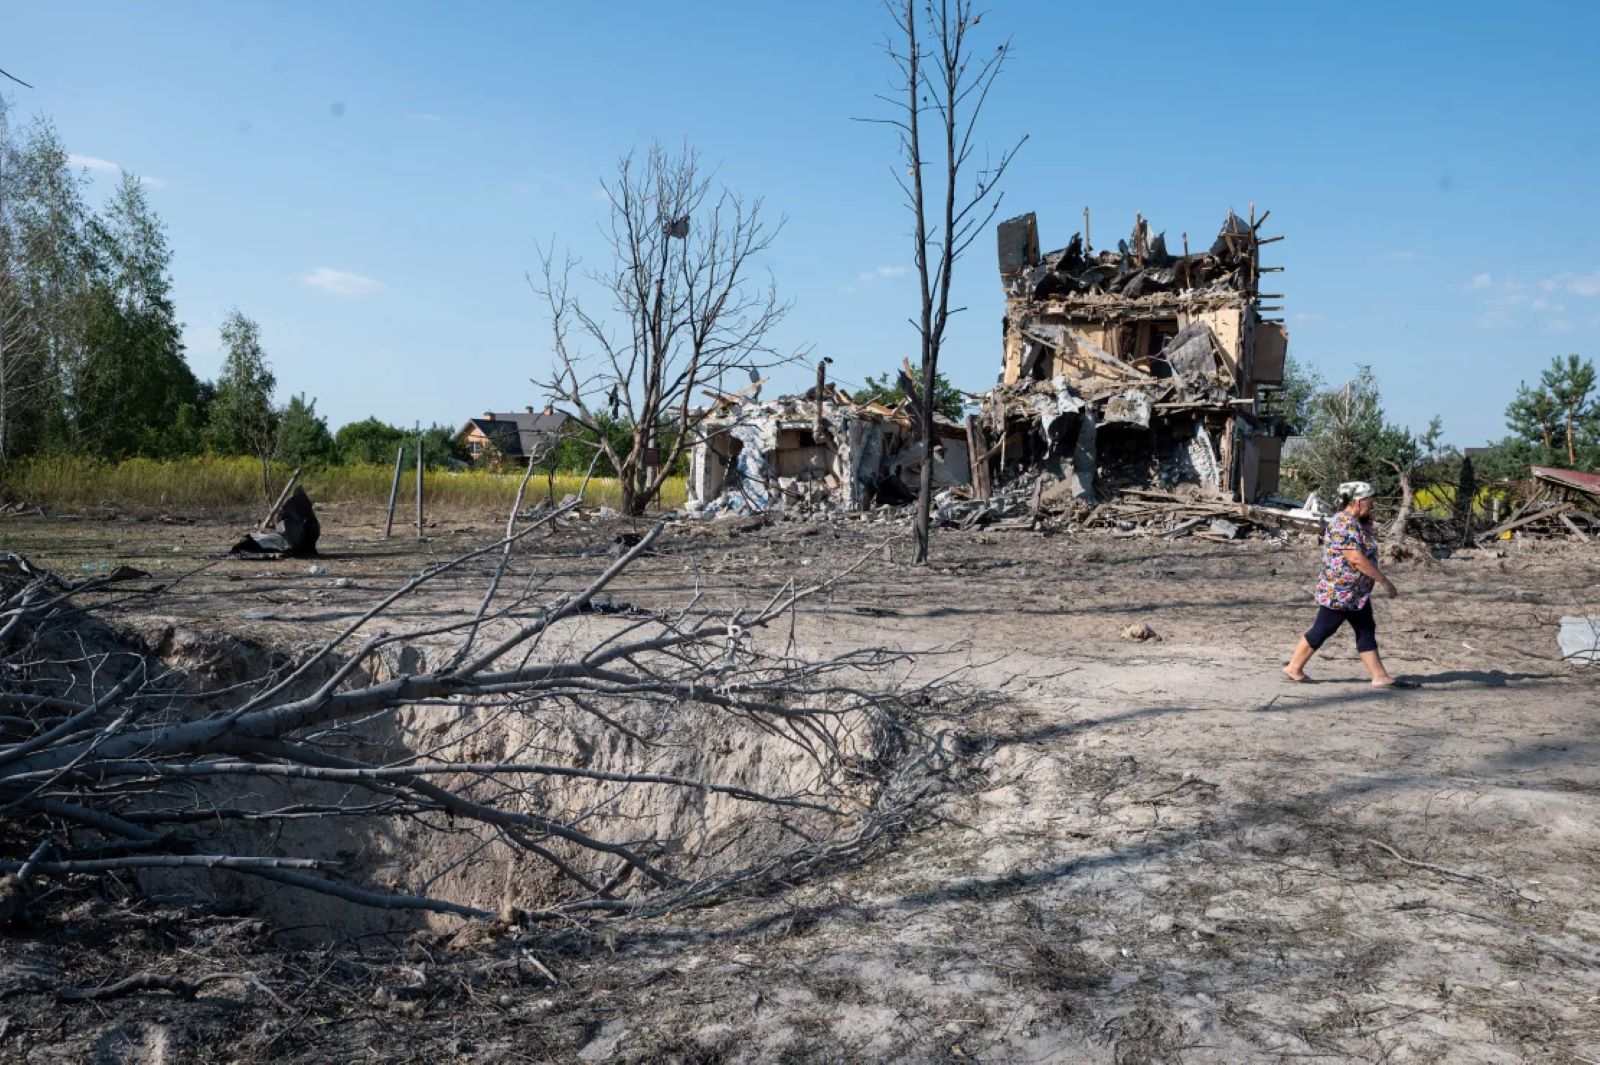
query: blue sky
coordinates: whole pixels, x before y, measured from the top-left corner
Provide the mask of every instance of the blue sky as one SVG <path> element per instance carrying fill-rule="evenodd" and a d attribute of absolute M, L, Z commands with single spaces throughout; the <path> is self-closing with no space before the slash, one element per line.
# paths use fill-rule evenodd
<path fill-rule="evenodd" d="M 399 423 L 446 421 L 542 401 L 528 381 L 548 365 L 547 327 L 525 280 L 539 241 L 554 238 L 592 260 L 603 209 L 595 193 L 618 156 L 653 139 L 694 142 L 726 182 L 788 220 L 766 264 L 794 308 L 777 342 L 833 356 L 838 378 L 856 382 L 914 352 L 908 223 L 892 180 L 893 145 L 885 128 L 860 123 L 890 72 L 879 49 L 887 19 L 869 0 L 661 3 L 5 3 L 0 65 L 37 86 L 7 90 L 21 115 L 47 113 L 85 165 L 117 164 L 147 177 L 175 250 L 175 293 L 196 372 L 215 376 L 220 319 L 235 305 L 260 322 L 282 396 L 306 391 L 335 426 L 370 414 Z M 1016 55 L 988 107 L 985 139 L 996 149 L 1030 136 L 1005 186 L 1004 214 L 1037 211 L 1046 247 L 1061 246 L 1091 207 L 1097 245 L 1131 230 L 1136 211 L 1176 240 L 1208 241 L 1229 209 L 1271 209 L 1272 247 L 1295 354 L 1334 381 L 1372 363 L 1393 417 L 1419 428 L 1437 412 L 1451 441 L 1466 445 L 1501 435 L 1508 395 L 1558 353 L 1600 354 L 1600 125 L 1599 6 L 1590 3 L 1094 4 L 993 0 L 978 31 L 1015 37 Z M 969 390 L 990 385 L 999 366 L 1000 288 L 987 235 L 957 270 L 958 317 L 946 345 L 945 372 Z"/>

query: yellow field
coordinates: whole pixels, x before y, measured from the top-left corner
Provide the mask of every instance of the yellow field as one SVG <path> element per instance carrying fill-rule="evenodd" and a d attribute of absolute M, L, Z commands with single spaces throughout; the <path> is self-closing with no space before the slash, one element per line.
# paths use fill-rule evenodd
<path fill-rule="evenodd" d="M 0 494 L 51 510 L 74 510 L 106 506 L 196 513 L 214 509 L 265 508 L 259 462 L 249 458 L 202 457 L 176 460 L 129 459 L 116 464 L 74 457 L 22 461 L 0 471 Z M 514 499 L 522 473 L 473 471 L 427 471 L 424 481 L 425 506 L 444 508 L 476 508 L 502 510 Z M 352 465 L 309 471 L 301 478 L 313 502 L 387 504 L 393 467 Z M 587 504 L 618 506 L 621 491 L 616 480 L 595 478 L 587 487 Z M 664 485 L 662 503 L 667 508 L 682 506 L 685 496 L 685 480 L 673 477 Z M 557 500 L 578 490 L 582 476 L 561 474 L 554 478 L 553 495 Z M 552 488 L 544 475 L 536 473 L 528 488 L 527 501 L 538 501 Z M 414 472 L 402 473 L 399 507 L 404 511 L 414 498 Z M 276 464 L 271 474 L 274 492 L 293 471 Z"/>
<path fill-rule="evenodd" d="M 1456 496 L 1456 487 L 1451 485 L 1438 485 L 1419 488 L 1415 493 L 1413 504 L 1415 511 L 1445 517 L 1453 513 Z M 1478 490 L 1472 503 L 1475 515 L 1487 515 L 1491 512 L 1493 500 L 1499 497 L 1504 511 L 1516 493 L 1508 489 L 1496 486 L 1486 486 Z"/>

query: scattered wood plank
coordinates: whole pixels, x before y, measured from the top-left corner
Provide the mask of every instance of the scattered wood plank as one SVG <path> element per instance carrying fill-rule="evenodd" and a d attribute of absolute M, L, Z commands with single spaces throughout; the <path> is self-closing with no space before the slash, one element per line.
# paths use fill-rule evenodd
<path fill-rule="evenodd" d="M 1481 534 L 1475 539 L 1481 544 L 1497 538 L 1505 533 L 1542 520 L 1557 517 L 1577 508 L 1571 503 L 1559 503 L 1532 513 L 1526 513 L 1508 520 Z"/>
<path fill-rule="evenodd" d="M 1209 519 L 1203 516 L 1199 516 L 1186 520 L 1173 528 L 1160 534 L 1161 538 L 1169 539 L 1178 537 L 1200 525 L 1205 524 Z"/>

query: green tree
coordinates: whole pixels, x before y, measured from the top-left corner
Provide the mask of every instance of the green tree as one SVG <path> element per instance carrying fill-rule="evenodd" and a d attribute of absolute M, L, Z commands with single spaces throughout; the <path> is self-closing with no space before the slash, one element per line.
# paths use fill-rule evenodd
<path fill-rule="evenodd" d="M 1495 462 L 1496 472 L 1513 477 L 1524 475 L 1528 465 L 1565 465 L 1578 468 L 1600 466 L 1600 403 L 1595 399 L 1596 375 L 1592 362 L 1575 354 L 1555 358 L 1541 374 L 1537 388 L 1522 382 L 1506 411 L 1507 426 L 1515 435 L 1495 446 L 1504 461 Z"/>
<path fill-rule="evenodd" d="M 1286 359 L 1282 383 L 1264 398 L 1263 409 L 1266 416 L 1279 425 L 1283 435 L 1303 435 L 1313 423 L 1315 405 L 1319 396 L 1328 387 L 1315 368 L 1301 362 L 1291 354 Z"/>
<path fill-rule="evenodd" d="M 277 380 L 270 369 L 261 343 L 259 325 L 236 309 L 228 314 L 219 331 L 225 353 L 223 366 L 216 383 L 216 394 L 210 405 L 206 434 L 207 447 L 218 454 L 255 456 L 261 463 L 263 495 L 270 494 L 270 461 L 276 449 L 277 417 L 272 401 Z"/>
<path fill-rule="evenodd" d="M 335 434 L 334 441 L 337 461 L 343 464 L 355 464 L 364 463 L 385 465 L 394 463 L 397 448 L 408 444 L 414 434 L 382 422 L 373 416 L 365 420 L 344 425 Z"/>
<path fill-rule="evenodd" d="M 434 424 L 423 432 L 423 450 L 425 464 L 431 468 L 455 468 L 466 464 L 467 454 L 457 430 L 449 426 Z M 415 433 L 410 434 L 413 451 Z"/>
<path fill-rule="evenodd" d="M 1508 426 L 1519 438 L 1535 447 L 1538 453 L 1544 456 L 1543 461 L 1550 461 L 1555 453 L 1554 447 L 1558 410 L 1554 397 L 1544 387 L 1530 388 L 1525 382 L 1520 384 L 1517 392 L 1506 412 Z"/>
<path fill-rule="evenodd" d="M 279 416 L 276 449 L 276 458 L 294 467 L 322 465 L 332 461 L 335 454 L 334 440 L 325 419 L 315 413 L 315 399 L 307 402 L 303 394 L 293 395 Z"/>
<path fill-rule="evenodd" d="M 71 389 L 75 434 L 82 447 L 105 458 L 120 458 L 131 454 L 170 455 L 182 452 L 180 410 L 198 405 L 199 383 L 185 359 L 180 328 L 170 296 L 170 252 L 161 222 L 150 207 L 142 183 L 125 171 L 104 215 L 89 221 L 101 273 L 88 287 L 84 303 L 83 336 L 84 357 Z"/>
<path fill-rule="evenodd" d="M 1321 390 L 1310 404 L 1305 448 L 1293 459 L 1298 481 L 1329 496 L 1342 481 L 1360 480 L 1372 483 L 1384 495 L 1393 494 L 1400 486 L 1401 471 L 1414 471 L 1430 455 L 1424 446 L 1405 429 L 1389 422 L 1383 409 L 1378 383 L 1370 368 L 1363 366 L 1352 380 L 1337 388 Z M 1441 431 L 1436 419 L 1430 425 L 1427 446 L 1436 447 Z"/>
<path fill-rule="evenodd" d="M 1566 462 L 1575 467 L 1578 463 L 1580 442 L 1587 443 L 1595 437 L 1595 424 L 1600 412 L 1594 397 L 1596 376 L 1593 364 L 1575 354 L 1570 354 L 1564 359 L 1556 357 L 1541 376 L 1541 391 L 1548 394 L 1555 407 L 1565 441 Z"/>
<path fill-rule="evenodd" d="M 1529 467 L 1536 464 L 1542 465 L 1551 462 L 1542 445 L 1518 435 L 1513 435 L 1494 442 L 1474 461 L 1475 474 L 1482 484 L 1521 480 L 1527 476 Z"/>
<path fill-rule="evenodd" d="M 84 360 L 85 294 L 97 264 L 85 234 L 89 215 L 82 196 L 86 177 L 71 165 L 64 145 L 47 119 L 35 119 L 20 137 L 12 135 L 4 100 L 0 100 L 0 299 L 4 299 L 0 360 L 6 374 L 0 400 L 4 425 L 0 444 L 9 456 L 67 447 L 73 443 L 68 400 L 76 374 Z"/>
<path fill-rule="evenodd" d="M 868 376 L 865 381 L 865 387 L 856 391 L 852 397 L 857 403 L 877 402 L 887 406 L 895 406 L 906 401 L 906 395 L 897 376 L 885 373 L 878 377 Z M 942 373 L 936 373 L 934 381 L 935 413 L 950 420 L 960 422 L 963 416 L 964 394 L 951 384 Z M 911 380 L 920 395 L 926 391 L 922 386 L 920 371 L 914 369 Z"/>

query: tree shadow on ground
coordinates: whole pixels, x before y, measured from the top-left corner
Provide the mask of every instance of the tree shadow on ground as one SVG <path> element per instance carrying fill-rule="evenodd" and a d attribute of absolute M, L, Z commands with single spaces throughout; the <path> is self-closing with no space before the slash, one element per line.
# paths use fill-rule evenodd
<path fill-rule="evenodd" d="M 1329 786 L 1236 805 L 1224 816 L 1209 818 L 1137 845 L 1064 858 L 1036 868 L 952 880 L 937 888 L 911 892 L 883 902 L 833 902 L 768 914 L 722 929 L 650 929 L 628 937 L 637 945 L 736 940 L 800 920 L 807 924 L 835 916 L 867 923 L 889 916 L 971 900 L 994 901 L 1033 893 L 1073 878 L 1171 856 L 1195 846 L 1353 799 L 1410 789 L 1447 786 L 1467 775 L 1503 773 L 1512 767 L 1523 774 L 1532 768 L 1553 769 L 1564 763 L 1592 767 L 1597 744 L 1582 740 L 1558 744 L 1536 737 L 1464 767 L 1458 765 L 1435 773 L 1416 773 L 1385 766 Z M 1046 742 L 1073 734 L 1175 714 L 1216 712 L 1217 707 L 1146 706 L 1099 717 L 1056 723 L 1036 729 L 968 734 L 961 744 L 974 754 L 1008 746 Z M 1365 692 L 1328 694 L 1304 699 L 1298 711 L 1364 700 L 1376 701 L 1392 697 L 1363 685 Z M 1560 674 L 1525 676 L 1546 685 Z M 1499 671 L 1487 671 L 1485 683 L 1498 687 Z"/>

